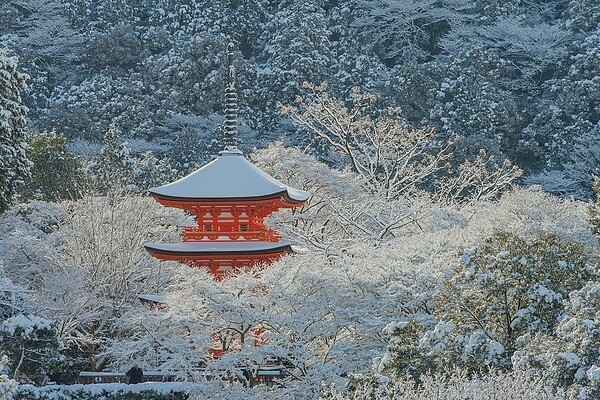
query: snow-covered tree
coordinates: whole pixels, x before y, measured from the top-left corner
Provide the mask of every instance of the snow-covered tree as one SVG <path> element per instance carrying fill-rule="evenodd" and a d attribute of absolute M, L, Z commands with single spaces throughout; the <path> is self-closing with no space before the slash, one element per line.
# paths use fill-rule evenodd
<path fill-rule="evenodd" d="M 566 392 L 549 384 L 547 380 L 539 376 L 532 376 L 523 372 L 513 372 L 505 373 L 497 371 L 491 371 L 484 376 L 471 376 L 460 370 L 451 370 L 444 373 L 425 375 L 418 381 L 405 376 L 395 380 L 390 380 L 383 377 L 357 377 L 348 391 L 344 392 L 336 389 L 326 388 L 319 399 L 324 400 L 350 400 L 359 399 L 392 400 L 400 398 L 404 400 L 443 399 L 458 399 L 485 400 L 489 399 L 508 400 L 527 400 L 534 398 L 553 400 L 563 400 L 567 398 Z"/>
<path fill-rule="evenodd" d="M 162 226 L 171 226 L 169 214 L 165 214 L 161 207 L 148 198 L 112 195 L 108 197 L 85 197 L 80 200 L 64 205 L 64 220 L 52 238 L 53 244 L 47 255 L 51 262 L 36 291 L 36 297 L 45 315 L 56 322 L 59 336 L 67 346 L 79 348 L 86 355 L 91 369 L 103 368 L 109 355 L 101 353 L 109 336 L 117 337 L 123 332 L 116 319 L 132 308 L 139 305 L 138 293 L 154 293 L 170 281 L 169 269 L 152 259 L 144 250 L 143 243 L 150 240 L 160 241 L 164 234 L 174 236 L 173 228 L 164 233 Z"/>
<path fill-rule="evenodd" d="M 589 222 L 591 226 L 591 231 L 600 239 L 600 202 L 598 194 L 600 191 L 600 183 L 597 179 L 594 183 L 594 190 L 597 196 L 596 202 L 590 205 L 588 209 L 588 216 Z"/>
<path fill-rule="evenodd" d="M 4 212 L 13 201 L 17 187 L 29 173 L 30 163 L 26 155 L 28 134 L 26 116 L 28 109 L 22 104 L 20 91 L 25 87 L 26 75 L 18 71 L 17 67 L 18 63 L 17 57 L 9 57 L 5 50 L 0 49 L 0 212 Z"/>
<path fill-rule="evenodd" d="M 462 0 L 403 0 L 399 1 L 381 0 L 362 0 L 357 2 L 357 6 L 365 12 L 354 22 L 365 30 L 365 34 L 369 39 L 368 44 L 379 52 L 383 58 L 395 59 L 401 62 L 405 60 L 425 59 L 439 52 L 439 39 L 450 31 L 459 27 L 469 19 L 473 6 L 470 2 Z"/>
<path fill-rule="evenodd" d="M 595 0 L 570 0 L 565 8 L 565 13 L 566 20 L 565 24 L 567 28 L 578 33 L 587 33 L 597 31 L 600 26 L 600 6 Z"/>
<path fill-rule="evenodd" d="M 207 117 L 199 117 L 191 115 L 179 115 L 174 115 L 164 122 L 164 126 L 160 128 L 168 133 L 172 137 L 170 145 L 170 157 L 173 167 L 183 174 L 190 173 L 209 160 L 221 150 L 222 145 L 217 138 L 216 132 L 218 128 L 222 123 L 222 118 L 214 114 Z"/>
<path fill-rule="evenodd" d="M 506 67 L 511 73 L 510 79 L 503 79 L 503 87 L 519 90 L 527 90 L 539 87 L 540 83 L 551 77 L 567 54 L 568 33 L 558 23 L 552 24 L 530 18 L 535 22 L 529 22 L 520 15 L 498 18 L 492 24 L 476 25 L 454 31 L 444 39 L 442 44 L 446 50 L 452 54 L 458 54 L 467 46 L 481 47 L 489 51 L 497 53 L 505 60 L 509 62 Z"/>
<path fill-rule="evenodd" d="M 138 156 L 134 155 L 127 142 L 121 139 L 121 132 L 115 125 L 111 125 L 105 135 L 100 153 L 91 160 L 86 167 L 86 171 L 90 176 L 96 190 L 103 194 L 113 190 L 120 190 L 124 189 L 130 192 L 143 193 L 149 188 L 163 184 L 174 179 L 177 175 L 177 170 L 173 169 L 166 158 L 158 159 L 150 150 Z"/>
<path fill-rule="evenodd" d="M 52 321 L 30 314 L 18 314 L 3 321 L 0 325 L 0 351 L 8 356 L 14 379 L 19 381 L 23 376 L 40 384 L 50 362 L 56 358 L 59 345 L 56 329 Z"/>
<path fill-rule="evenodd" d="M 361 37 L 361 28 L 354 24 L 355 19 L 361 14 L 356 7 L 354 0 L 343 0 L 334 2 L 325 2 L 329 24 L 330 38 L 330 47 L 335 54 L 332 58 L 331 77 L 329 78 L 330 90 L 337 96 L 342 96 L 350 93 L 353 87 L 359 87 L 364 91 L 382 94 L 385 82 L 389 74 L 388 68 L 373 50 L 368 49 L 369 38 Z"/>
<path fill-rule="evenodd" d="M 168 182 L 175 180 L 178 176 L 178 171 L 172 168 L 168 159 L 164 158 L 159 159 L 150 151 L 149 151 L 136 158 L 134 168 L 134 175 L 135 173 L 134 183 L 135 187 L 130 188 L 134 191 L 140 193 L 145 193 L 146 190 L 150 188 L 160 186 Z"/>
<path fill-rule="evenodd" d="M 568 299 L 565 299 L 565 314 L 557 326 L 555 335 L 532 335 L 525 341 L 528 345 L 513 355 L 512 362 L 515 368 L 525 370 L 542 372 L 552 379 L 553 383 L 569 388 L 569 392 L 573 398 L 594 398 L 600 396 L 600 367 L 598 360 L 600 355 L 598 350 L 600 342 L 598 310 L 600 305 L 600 285 L 596 280 L 587 282 L 581 289 L 571 292 Z"/>
<path fill-rule="evenodd" d="M 8 359 L 4 354 L 0 358 L 0 394 L 4 400 L 12 400 L 18 386 L 16 381 L 9 378 L 7 374 L 5 374 L 5 369 L 8 363 Z"/>
<path fill-rule="evenodd" d="M 523 240 L 516 235 L 497 233 L 488 238 L 478 247 L 465 251 L 461 257 L 461 265 L 434 296 L 433 314 L 437 323 L 407 319 L 399 319 L 386 327 L 383 332 L 390 339 L 387 349 L 381 358 L 376 360 L 377 373 L 392 377 L 401 377 L 408 374 L 419 380 L 420 375 L 430 370 L 446 371 L 447 366 L 451 365 L 471 373 L 480 373 L 488 368 L 508 369 L 515 360 L 529 357 L 534 366 L 536 358 L 533 354 L 531 337 L 543 337 L 547 340 L 555 335 L 563 321 L 565 310 L 563 302 L 572 290 L 579 289 L 592 274 L 580 244 L 572 243 L 561 243 L 554 235 L 539 236 L 531 241 Z"/>
<path fill-rule="evenodd" d="M 25 311 L 26 302 L 25 297 L 25 289 L 13 283 L 13 281 L 5 275 L 3 262 L 0 258 L 0 320 L 3 321 L 9 318 Z"/>
<path fill-rule="evenodd" d="M 101 191 L 105 191 L 111 188 L 121 188 L 132 182 L 132 176 L 133 166 L 135 162 L 131 150 L 126 143 L 121 140 L 121 132 L 116 125 L 111 125 L 104 135 L 103 146 L 99 154 L 95 158 L 87 167 L 87 171 L 91 178 Z"/>
<path fill-rule="evenodd" d="M 474 161 L 465 160 L 455 168 L 443 163 L 452 156 L 448 149 L 448 141 L 437 141 L 435 132 L 431 128 L 410 129 L 400 117 L 398 108 L 387 108 L 382 114 L 374 111 L 376 96 L 362 93 L 356 89 L 352 92 L 352 106 L 348 107 L 343 101 L 330 97 L 324 85 L 304 84 L 309 94 L 303 98 L 297 98 L 297 107 L 282 107 L 282 111 L 290 116 L 297 126 L 315 137 L 325 148 L 325 153 L 321 156 L 342 166 L 347 166 L 362 179 L 366 190 L 385 201 L 413 197 L 426 186 L 433 187 L 439 200 L 449 203 L 474 202 L 486 198 L 494 198 L 512 185 L 521 176 L 521 170 L 508 161 L 499 162 L 481 152 Z"/>
<path fill-rule="evenodd" d="M 291 117 L 296 124 L 322 142 L 332 158 L 342 157 L 343 163 L 349 166 L 355 173 L 364 178 L 371 191 L 385 199 L 394 199 L 401 195 L 411 193 L 441 168 L 441 163 L 447 156 L 444 148 L 435 151 L 434 132 L 430 129 L 409 130 L 398 116 L 399 110 L 390 107 L 380 116 L 374 116 L 373 104 L 377 96 L 361 93 L 357 88 L 352 91 L 352 107 L 347 107 L 343 101 L 330 97 L 325 84 L 317 85 L 306 83 L 302 86 L 309 92 L 305 98 L 297 97 L 297 106 L 282 107 L 282 111 Z"/>
<path fill-rule="evenodd" d="M 120 74 L 113 76 L 103 72 L 94 75 L 76 84 L 60 86 L 52 93 L 47 112 L 40 118 L 39 127 L 48 131 L 57 130 L 64 134 L 69 140 L 77 138 L 99 141 L 106 131 L 107 126 L 115 124 L 132 136 L 152 137 L 155 127 L 155 122 L 152 117 L 152 112 L 156 107 L 156 102 L 150 94 L 152 87 L 145 83 L 139 73 Z"/>
<path fill-rule="evenodd" d="M 274 111 L 278 102 L 288 103 L 292 101 L 299 92 L 299 86 L 303 81 L 322 82 L 328 74 L 328 70 L 332 64 L 330 57 L 329 31 L 326 23 L 322 0 L 309 0 L 300 2 L 286 0 L 280 2 L 278 10 L 265 28 L 265 43 L 264 52 L 260 58 L 265 60 L 258 72 L 257 83 L 260 85 L 256 93 L 263 107 Z"/>
<path fill-rule="evenodd" d="M 512 353 L 518 348 L 520 335 L 537 333 L 550 333 L 555 330 L 563 311 L 562 300 L 566 298 L 570 291 L 578 289 L 591 276 L 582 245 L 574 243 L 563 243 L 552 235 L 541 236 L 529 242 L 511 234 L 494 234 L 478 248 L 466 251 L 462 256 L 462 264 L 436 297 L 437 306 L 435 314 L 440 322 L 434 331 L 425 333 L 423 340 L 428 339 L 432 354 L 438 357 L 449 357 L 448 361 L 455 359 L 469 369 L 492 365 L 506 367 Z M 460 346 L 448 346 L 448 340 L 455 341 Z"/>
<path fill-rule="evenodd" d="M 414 62 L 399 63 L 391 69 L 387 83 L 386 91 L 394 105 L 400 108 L 401 116 L 409 122 L 414 127 L 419 127 L 430 123 L 430 112 L 443 95 L 440 85 L 444 78 L 444 72 L 445 68 L 437 62 L 420 63 Z"/>
<path fill-rule="evenodd" d="M 600 165 L 600 126 L 599 126 L 579 140 L 576 140 L 572 150 L 562 162 L 562 169 L 546 169 L 537 174 L 531 175 L 525 178 L 524 183 L 527 185 L 540 185 L 545 190 L 556 195 L 563 196 L 570 196 L 577 199 L 584 200 L 590 199 L 594 197 L 594 191 L 593 189 L 595 177 L 600 176 L 600 171 L 598 166 Z"/>
<path fill-rule="evenodd" d="M 346 248 L 357 241 L 375 243 L 388 240 L 396 235 L 396 231 L 412 223 L 421 204 L 417 199 L 408 200 L 402 199 L 392 200 L 373 195 L 363 177 L 346 170 L 336 170 L 295 148 L 284 148 L 280 142 L 253 154 L 253 158 L 258 165 L 274 177 L 294 187 L 298 187 L 311 193 L 311 197 L 304 206 L 296 210 L 291 214 L 282 212 L 271 216 L 268 220 L 279 230 L 299 244 L 324 250 Z"/>
<path fill-rule="evenodd" d="M 25 56 L 25 61 L 30 70 L 45 76 L 46 80 L 45 84 L 60 84 L 60 79 L 66 79 L 73 71 L 69 70 L 73 64 L 77 63 L 83 51 L 83 35 L 72 27 L 63 13 L 63 5 L 61 0 L 27 0 L 23 1 L 11 1 L 25 14 L 19 24 L 20 29 L 19 38 L 17 45 L 28 50 Z"/>
<path fill-rule="evenodd" d="M 505 73 L 506 63 L 496 55 L 479 47 L 466 48 L 446 67 L 443 79 L 439 86 L 436 96 L 436 101 L 429 117 L 441 136 L 448 138 L 456 138 L 455 151 L 458 162 L 465 158 L 474 157 L 483 147 L 489 154 L 498 156 L 509 155 L 514 151 L 514 141 L 519 128 L 519 117 L 516 104 L 511 94 L 502 88 L 498 83 Z"/>
<path fill-rule="evenodd" d="M 506 159 L 499 163 L 494 156 L 487 156 L 485 151 L 481 150 L 473 161 L 466 160 L 455 168 L 448 166 L 447 172 L 451 175 L 435 180 L 434 185 L 436 189 L 434 196 L 439 202 L 447 204 L 475 204 L 482 201 L 496 199 L 503 193 L 509 190 L 515 184 L 522 173 L 521 169 L 516 166 Z"/>
<path fill-rule="evenodd" d="M 547 81 L 543 86 L 543 94 L 537 108 L 537 112 L 531 123 L 524 129 L 522 141 L 544 158 L 548 168 L 559 169 L 564 164 L 569 162 L 569 156 L 576 144 L 588 146 L 590 140 L 597 136 L 598 122 L 597 110 L 600 104 L 600 72 L 598 61 L 600 57 L 600 31 L 584 37 L 580 42 L 576 43 L 570 57 L 568 71 L 564 76 Z"/>

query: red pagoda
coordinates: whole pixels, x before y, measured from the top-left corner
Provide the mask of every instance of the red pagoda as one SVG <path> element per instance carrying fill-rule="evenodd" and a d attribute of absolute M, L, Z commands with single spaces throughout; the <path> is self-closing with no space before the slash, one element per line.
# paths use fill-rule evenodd
<path fill-rule="evenodd" d="M 291 245 L 285 241 L 273 230 L 265 227 L 264 218 L 281 208 L 292 208 L 302 205 L 309 197 L 308 193 L 282 184 L 249 162 L 237 148 L 237 96 L 235 88 L 235 70 L 233 66 L 233 44 L 228 46 L 228 63 L 225 96 L 224 149 L 217 158 L 198 170 L 181 179 L 166 185 L 150 189 L 150 193 L 160 204 L 185 210 L 195 216 L 196 226 L 185 227 L 181 235 L 183 242 L 166 244 L 146 243 L 145 247 L 152 256 L 161 260 L 175 260 L 193 267 L 206 268 L 218 280 L 226 274 L 261 263 L 270 263 L 291 250 Z"/>

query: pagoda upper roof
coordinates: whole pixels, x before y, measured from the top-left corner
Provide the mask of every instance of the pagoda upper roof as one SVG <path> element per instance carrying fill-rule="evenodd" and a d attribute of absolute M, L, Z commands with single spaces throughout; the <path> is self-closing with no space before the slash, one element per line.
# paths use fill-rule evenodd
<path fill-rule="evenodd" d="M 172 183 L 148 190 L 153 196 L 170 200 L 195 201 L 236 200 L 258 200 L 276 198 L 280 198 L 287 203 L 295 204 L 303 202 L 309 198 L 309 193 L 288 186 L 278 181 L 251 163 L 244 157 L 242 152 L 235 147 L 229 147 L 220 153 L 217 158 L 198 170 Z"/>
<path fill-rule="evenodd" d="M 222 242 L 212 241 L 200 241 L 196 242 L 168 243 L 167 244 L 145 243 L 144 246 L 149 252 L 154 252 L 166 254 L 187 255 L 219 255 L 242 254 L 267 254 L 277 252 L 288 252 L 292 251 L 290 243 L 283 241 L 276 242 L 256 241 L 226 241 Z"/>

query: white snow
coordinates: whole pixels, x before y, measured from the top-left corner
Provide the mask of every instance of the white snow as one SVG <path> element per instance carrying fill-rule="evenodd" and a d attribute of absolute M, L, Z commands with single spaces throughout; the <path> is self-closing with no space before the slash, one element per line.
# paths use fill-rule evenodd
<path fill-rule="evenodd" d="M 30 315 L 19 314 L 19 315 L 9 318 L 0 325 L 0 330 L 9 334 L 10 335 L 14 335 L 19 328 L 22 330 L 21 336 L 26 337 L 37 330 L 48 330 L 52 329 L 52 321 L 29 314 Z"/>
<path fill-rule="evenodd" d="M 540 284 L 535 284 L 528 292 L 528 297 L 532 300 L 543 300 L 548 303 L 551 303 L 556 301 L 560 301 L 562 298 L 561 294 L 553 291 L 547 288 Z"/>
<path fill-rule="evenodd" d="M 139 299 L 148 301 L 156 303 L 164 303 L 165 301 L 165 296 L 160 295 L 144 294 L 139 294 L 138 297 Z"/>
<path fill-rule="evenodd" d="M 505 259 L 509 257 L 510 255 L 511 254 L 507 251 L 500 251 L 502 252 L 498 253 L 496 257 L 501 259 Z"/>
<path fill-rule="evenodd" d="M 426 332 L 423 336 L 420 341 L 420 346 L 431 346 L 434 352 L 439 352 L 448 346 L 450 338 L 449 334 L 455 329 L 455 325 L 451 322 L 439 321 L 434 329 Z"/>
<path fill-rule="evenodd" d="M 504 348 L 500 343 L 496 341 L 490 340 L 488 343 L 488 355 L 490 359 L 494 358 L 504 353 L 505 349 Z"/>
<path fill-rule="evenodd" d="M 153 194 L 179 198 L 199 199 L 235 198 L 246 199 L 265 197 L 273 197 L 277 195 L 290 198 L 292 203 L 297 202 L 302 202 L 308 199 L 309 193 L 289 187 L 273 178 L 247 160 L 238 149 L 234 148 L 229 150 L 222 151 L 216 159 L 189 175 L 172 183 L 149 190 Z"/>
<path fill-rule="evenodd" d="M 408 326 L 408 322 L 404 321 L 400 322 L 392 322 L 385 326 L 382 331 L 383 333 L 388 335 L 392 335 L 398 330 L 404 329 Z"/>
<path fill-rule="evenodd" d="M 565 353 L 560 353 L 559 356 L 560 358 L 564 359 L 567 363 L 569 367 L 575 366 L 580 364 L 581 363 L 581 359 L 575 354 L 571 352 L 567 352 Z"/>
<path fill-rule="evenodd" d="M 600 367 L 595 365 L 593 365 L 588 369 L 586 374 L 589 380 L 596 383 L 600 383 Z"/>
<path fill-rule="evenodd" d="M 525 256 L 524 256 L 519 259 L 519 263 L 524 266 L 527 264 L 527 260 Z"/>
<path fill-rule="evenodd" d="M 131 393 L 138 393 L 151 390 L 159 393 L 180 392 L 190 392 L 197 388 L 201 388 L 204 384 L 185 382 L 147 382 L 133 385 L 121 383 L 87 384 L 61 385 L 38 387 L 30 385 L 22 385 L 18 387 L 20 391 L 26 390 L 30 392 L 39 393 L 44 393 L 61 392 L 64 394 L 69 393 L 74 393 L 78 391 L 82 391 L 90 394 L 99 395 L 106 392 L 115 393 L 119 391 Z M 102 373 L 94 373 L 98 375 Z M 112 376 L 115 374 L 109 374 Z"/>
<path fill-rule="evenodd" d="M 460 261 L 465 265 L 469 264 L 472 258 L 476 253 L 476 248 L 467 248 L 463 253 L 460 258 Z"/>

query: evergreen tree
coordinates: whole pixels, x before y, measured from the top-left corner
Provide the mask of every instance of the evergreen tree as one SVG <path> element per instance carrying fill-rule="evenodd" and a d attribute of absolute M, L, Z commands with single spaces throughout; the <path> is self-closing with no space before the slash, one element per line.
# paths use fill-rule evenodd
<path fill-rule="evenodd" d="M 600 397 L 600 317 L 598 311 L 600 307 L 600 282 L 597 278 L 588 282 L 579 290 L 573 291 L 565 301 L 565 313 L 557 326 L 555 335 L 532 335 L 522 342 L 527 342 L 527 347 L 522 351 L 517 351 L 512 358 L 514 367 L 532 372 L 541 372 L 555 384 L 565 387 L 569 387 L 570 398 L 589 399 Z"/>
<path fill-rule="evenodd" d="M 431 112 L 430 118 L 437 128 L 439 133 L 446 138 L 459 139 L 457 145 L 459 157 L 478 155 L 480 149 L 485 149 L 491 155 L 512 155 L 514 148 L 512 141 L 519 130 L 519 116 L 515 102 L 509 92 L 501 88 L 499 82 L 506 72 L 506 63 L 494 54 L 479 47 L 475 47 L 466 50 L 453 60 L 445 69 L 444 77 L 436 94 L 436 101 Z"/>
<path fill-rule="evenodd" d="M 564 312 L 562 300 L 567 298 L 571 291 L 581 288 L 591 276 L 582 244 L 561 241 L 554 235 L 542 235 L 530 241 L 513 234 L 498 233 L 486 239 L 480 247 L 466 251 L 462 257 L 462 264 L 436 296 L 437 308 L 434 313 L 440 322 L 436 329 L 448 328 L 443 336 L 437 332 L 425 333 L 432 351 L 438 357 L 460 361 L 469 369 L 492 365 L 508 367 L 510 358 L 514 351 L 520 348 L 522 335 L 538 333 L 553 334 Z M 454 342 L 455 346 L 450 346 L 444 351 L 436 351 L 436 345 L 440 340 Z M 495 347 L 498 351 L 492 359 L 488 358 Z M 464 355 L 470 351 L 474 352 L 469 356 Z"/>
<path fill-rule="evenodd" d="M 103 146 L 99 154 L 88 164 L 87 169 L 98 190 L 104 192 L 112 188 L 122 189 L 133 181 L 133 167 L 135 163 L 135 158 L 131 155 L 131 151 L 126 142 L 121 141 L 121 130 L 116 126 L 112 124 L 104 135 Z"/>
<path fill-rule="evenodd" d="M 17 71 L 17 58 L 8 56 L 6 52 L 0 49 L 0 212 L 5 211 L 14 199 L 16 189 L 29 174 L 30 162 L 26 155 L 28 132 L 26 120 L 27 108 L 21 102 L 20 92 L 25 86 L 26 75 Z"/>
<path fill-rule="evenodd" d="M 401 63 L 405 61 L 426 60 L 440 53 L 440 39 L 453 30 L 462 27 L 472 16 L 473 3 L 466 0 L 401 0 L 397 1 L 381 0 L 357 0 L 357 7 L 361 10 L 360 17 L 356 19 L 355 24 L 363 29 L 367 46 L 377 52 L 381 58 L 394 64 Z"/>
<path fill-rule="evenodd" d="M 595 0 L 570 0 L 565 8 L 565 14 L 566 20 L 565 24 L 568 29 L 578 33 L 587 33 L 596 31 L 600 26 L 600 4 Z"/>
<path fill-rule="evenodd" d="M 29 142 L 30 158 L 32 162 L 31 175 L 27 181 L 21 193 L 25 198 L 34 199 L 42 199 L 48 201 L 58 201 L 64 199 L 75 199 L 79 197 L 82 182 L 85 178 L 82 162 L 68 150 L 64 136 L 54 132 L 50 134 L 34 135 Z"/>
<path fill-rule="evenodd" d="M 17 384 L 14 380 L 10 379 L 4 372 L 5 368 L 8 363 L 8 357 L 4 356 L 5 355 L 0 355 L 0 396 L 5 400 L 12 400 L 17 388 Z"/>
<path fill-rule="evenodd" d="M 443 91 L 440 87 L 440 83 L 443 79 L 445 70 L 444 66 L 437 62 L 419 63 L 413 61 L 400 64 L 391 69 L 389 78 L 386 87 L 387 96 L 394 105 L 400 108 L 402 117 L 406 119 L 413 127 L 418 127 L 432 123 L 430 117 L 431 111 L 444 95 Z"/>
<path fill-rule="evenodd" d="M 565 76 L 547 81 L 543 86 L 543 96 L 537 107 L 537 113 L 531 123 L 525 128 L 523 141 L 527 143 L 529 148 L 537 150 L 537 155 L 542 155 L 546 165 L 552 168 L 559 168 L 568 161 L 574 147 L 579 144 L 589 146 L 590 137 L 600 124 L 600 62 L 600 29 L 595 34 L 590 35 L 575 45 L 570 56 L 568 71 Z"/>
<path fill-rule="evenodd" d="M 344 0 L 332 2 L 325 2 L 325 7 L 327 14 L 328 27 L 330 32 L 330 43 L 333 54 L 331 58 L 333 63 L 329 80 L 330 89 L 337 97 L 351 92 L 351 88 L 358 87 L 366 91 L 382 95 L 384 84 L 389 74 L 388 69 L 374 52 L 368 49 L 368 42 L 354 22 L 359 13 L 353 0 Z"/>
<path fill-rule="evenodd" d="M 282 1 L 277 12 L 266 26 L 264 40 L 266 44 L 261 58 L 265 60 L 264 64 L 258 73 L 258 82 L 259 86 L 257 95 L 262 103 L 264 109 L 275 111 L 277 102 L 290 104 L 299 92 L 299 85 L 304 81 L 320 83 L 326 79 L 329 73 L 328 68 L 333 64 L 330 58 L 331 50 L 329 39 L 330 33 L 327 26 L 325 13 L 322 0 L 308 0 L 306 1 Z"/>
<path fill-rule="evenodd" d="M 30 314 L 20 314 L 3 321 L 0 325 L 0 350 L 8 356 L 11 369 L 15 380 L 19 380 L 23 375 L 39 384 L 43 381 L 43 377 L 50 363 L 54 361 L 58 355 L 57 351 L 59 346 L 56 327 L 52 321 Z"/>
<path fill-rule="evenodd" d="M 152 152 L 148 151 L 143 154 L 135 160 L 134 171 L 134 185 L 136 186 L 135 191 L 139 193 L 145 193 L 146 190 L 150 188 L 163 185 L 178 178 L 178 171 L 172 168 L 167 158 L 158 159 Z"/>

